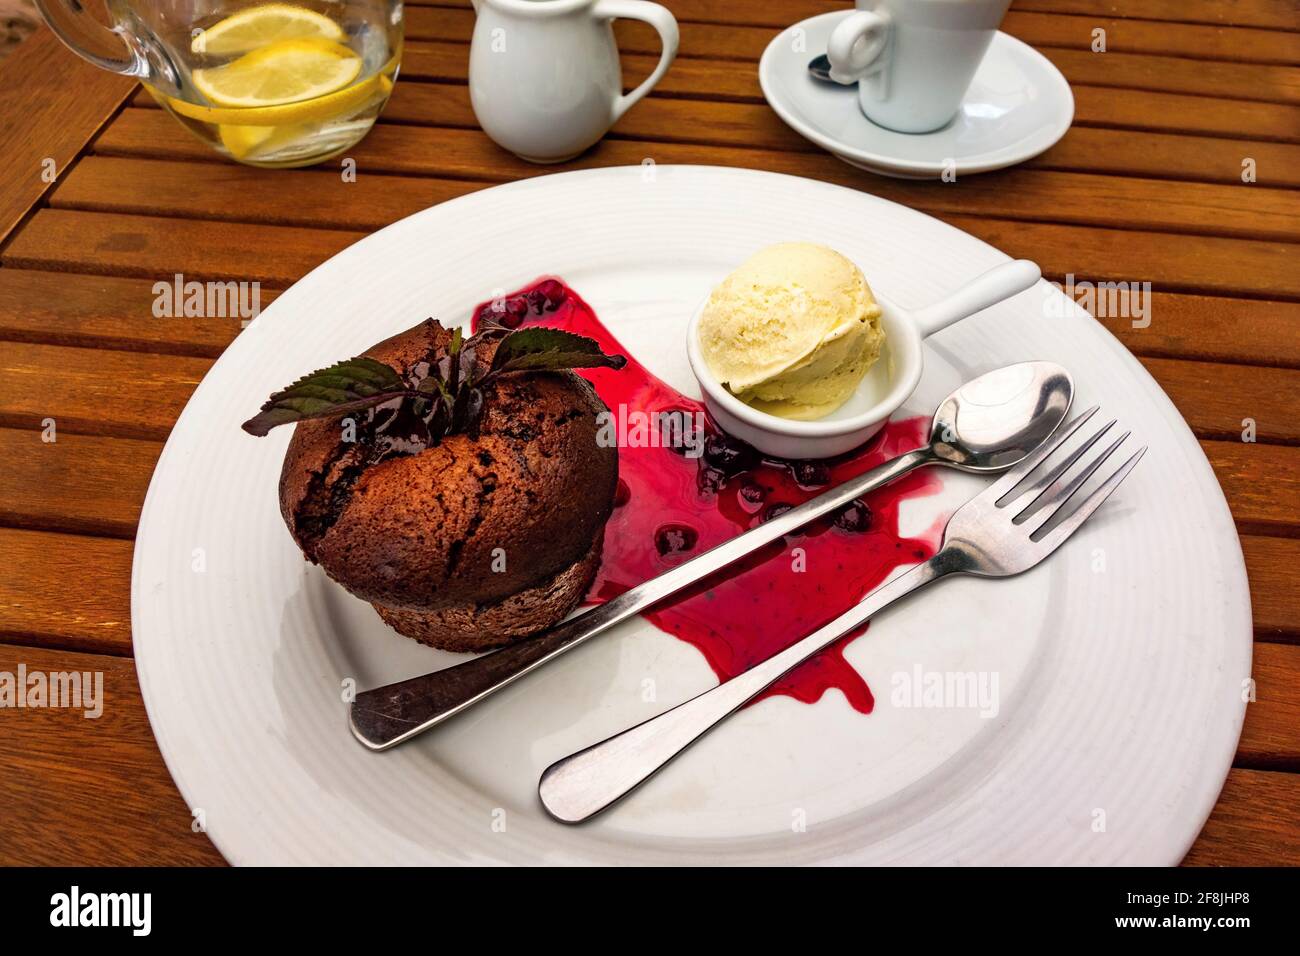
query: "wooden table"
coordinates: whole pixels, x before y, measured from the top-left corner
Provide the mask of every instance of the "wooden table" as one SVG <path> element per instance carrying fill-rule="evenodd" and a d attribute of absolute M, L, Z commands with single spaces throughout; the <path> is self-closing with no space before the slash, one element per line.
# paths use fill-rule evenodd
<path fill-rule="evenodd" d="M 266 302 L 321 261 L 371 231 L 429 205 L 499 182 L 547 172 L 505 155 L 476 128 L 465 81 L 472 14 L 466 2 L 407 2 L 407 45 L 400 81 L 380 123 L 355 151 L 358 181 L 343 185 L 337 168 L 266 172 L 225 162 L 179 129 L 136 85 L 85 65 L 43 29 L 0 66 L 0 515 L 0 670 L 104 671 L 108 705 L 99 721 L 61 710 L 0 710 L 0 863 L 215 864 L 223 860 L 192 820 L 162 761 L 144 712 L 131 655 L 129 583 L 136 520 L 161 445 L 194 387 L 239 329 L 238 319 L 154 319 L 152 283 L 183 273 L 186 279 L 258 280 Z M 1021 167 L 948 184 L 895 182 L 851 169 L 798 137 L 764 104 L 757 81 L 756 59 L 778 29 L 806 16 L 845 7 L 843 0 L 775 0 L 761 4 L 706 0 L 667 0 L 681 22 L 681 54 L 665 79 L 597 148 L 564 168 L 655 162 L 735 165 L 798 174 L 861 189 L 936 215 L 1013 255 L 1036 259 L 1049 278 L 1150 280 L 1153 322 L 1138 330 L 1126 319 L 1104 319 L 1167 391 L 1201 442 L 1227 496 L 1244 546 L 1254 607 L 1256 696 L 1219 804 L 1185 862 L 1204 865 L 1300 863 L 1300 539 L 1300 69 L 1300 17 L 1294 0 L 1016 0 L 1003 29 L 1042 50 L 1070 80 L 1078 103 L 1074 127 L 1055 148 Z M 619 24 L 628 80 L 650 71 L 658 45 L 647 27 Z M 1105 30 L 1107 53 L 1092 53 L 1093 30 Z M 56 421 L 57 442 L 41 440 L 45 419 Z M 1256 421 L 1256 442 L 1242 442 L 1246 418 Z M 1242 182 L 1246 159 L 1255 160 L 1257 182 Z"/>

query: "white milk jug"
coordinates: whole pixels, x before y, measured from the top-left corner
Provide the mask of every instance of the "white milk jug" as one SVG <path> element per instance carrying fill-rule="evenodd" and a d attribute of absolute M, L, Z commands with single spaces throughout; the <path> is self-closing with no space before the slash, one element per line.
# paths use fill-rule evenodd
<path fill-rule="evenodd" d="M 678 27 L 672 15 L 665 7 L 647 0 L 473 0 L 477 17 L 470 50 L 469 84 L 473 109 L 484 131 L 499 145 L 531 162 L 552 163 L 571 159 L 592 145 L 661 79 L 673 61 L 678 47 Z M 658 33 L 664 45 L 660 60 L 648 78 L 632 91 L 623 95 L 621 65 L 611 25 L 616 17 L 647 21 Z"/>

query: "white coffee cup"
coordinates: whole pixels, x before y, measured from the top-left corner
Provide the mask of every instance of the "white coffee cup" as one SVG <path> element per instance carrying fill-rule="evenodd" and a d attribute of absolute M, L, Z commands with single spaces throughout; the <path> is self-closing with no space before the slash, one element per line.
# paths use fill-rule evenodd
<path fill-rule="evenodd" d="M 1010 3 L 1010 0 L 856 0 L 856 11 L 837 24 L 829 39 L 827 52 L 831 78 L 842 84 L 858 83 L 860 108 L 866 117 L 880 126 L 904 133 L 925 133 L 941 128 L 953 119 Z"/>

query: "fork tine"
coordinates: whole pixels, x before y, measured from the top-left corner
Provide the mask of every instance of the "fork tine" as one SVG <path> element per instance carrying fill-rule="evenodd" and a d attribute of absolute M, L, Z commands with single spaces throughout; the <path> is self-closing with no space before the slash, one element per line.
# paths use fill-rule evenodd
<path fill-rule="evenodd" d="M 996 503 L 1000 507 L 1011 504 L 1013 500 L 1018 500 L 1027 495 L 1034 496 L 1026 507 L 1017 515 L 1017 520 L 1022 518 L 1039 498 L 1044 494 L 1044 490 L 1057 481 L 1094 444 L 1116 423 L 1117 419 L 1113 419 L 1098 430 L 1063 461 L 1049 469 L 1044 475 L 1017 492 L 1013 498 L 1010 492 Z"/>
<path fill-rule="evenodd" d="M 1063 426 L 1043 443 L 1041 447 L 1022 462 L 1008 470 L 1003 476 L 989 486 L 979 497 L 985 500 L 991 499 L 996 503 L 1015 487 L 1047 457 L 1095 414 L 1099 407 L 1095 405 L 1082 413 L 1071 422 Z"/>
<path fill-rule="evenodd" d="M 1050 554 L 1089 518 L 1095 510 L 1102 504 L 1127 476 L 1148 449 L 1146 445 L 1139 449 L 1112 473 L 1110 477 L 1084 500 L 1071 515 L 1038 542 L 1044 558 Z"/>
<path fill-rule="evenodd" d="M 1127 431 L 1116 439 L 1090 462 L 1085 465 L 1078 475 L 1068 481 L 1063 473 L 1057 478 L 1012 519 L 1018 523 L 1028 520 L 1031 508 L 1044 516 L 1034 529 L 1036 531 L 1044 527 L 1065 504 L 1129 436 L 1132 431 Z M 1071 458 L 1076 458 L 1100 436 L 1100 432 Z"/>

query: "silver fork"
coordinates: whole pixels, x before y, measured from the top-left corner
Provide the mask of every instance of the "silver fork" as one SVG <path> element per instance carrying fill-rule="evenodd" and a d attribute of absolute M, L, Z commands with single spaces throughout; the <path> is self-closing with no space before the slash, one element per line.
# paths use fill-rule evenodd
<path fill-rule="evenodd" d="M 879 586 L 861 602 L 814 633 L 753 668 L 668 711 L 552 764 L 542 775 L 538 792 L 547 811 L 561 822 L 578 823 L 598 813 L 634 789 L 714 727 L 801 662 L 865 623 L 875 614 L 911 592 L 952 573 L 1001 578 L 1018 574 L 1039 564 L 1076 531 L 1125 478 L 1147 449 L 1143 445 L 1071 510 L 1066 506 L 1129 435 L 1127 431 L 1089 459 L 1082 459 L 1116 422 L 1111 419 L 1069 452 L 1063 450 L 1068 441 L 1097 411 L 1096 405 L 1065 427 L 1044 446 L 954 513 L 947 524 L 941 550 L 929 560 Z"/>

